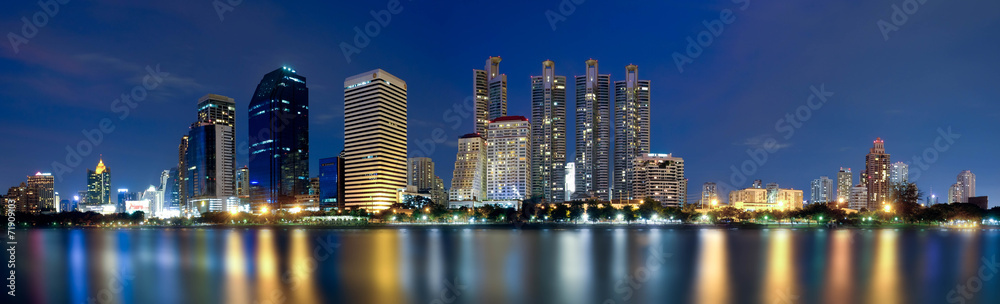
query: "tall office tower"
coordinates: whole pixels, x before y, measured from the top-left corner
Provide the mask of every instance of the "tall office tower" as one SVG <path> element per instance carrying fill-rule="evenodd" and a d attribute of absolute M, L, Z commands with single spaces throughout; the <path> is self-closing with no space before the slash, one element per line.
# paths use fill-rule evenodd
<path fill-rule="evenodd" d="M 598 60 L 591 59 L 586 61 L 586 71 L 585 75 L 575 77 L 576 101 L 576 132 L 575 161 L 577 173 L 576 180 L 576 190 L 573 199 L 596 198 L 602 200 L 609 200 L 609 184 L 611 141 L 610 74 L 598 74 Z"/>
<path fill-rule="evenodd" d="M 185 135 L 181 139 L 178 149 L 179 158 L 178 156 L 178 198 L 177 203 L 183 212 L 190 212 L 187 197 L 187 187 L 188 177 L 187 173 L 188 169 L 187 162 L 187 153 L 189 141 L 189 136 Z"/>
<path fill-rule="evenodd" d="M 343 191 L 344 182 L 343 175 L 344 163 L 341 157 L 320 158 L 319 167 L 319 181 L 320 209 L 327 211 L 337 208 L 339 210 L 343 210 Z"/>
<path fill-rule="evenodd" d="M 833 180 L 825 176 L 823 176 L 818 179 L 812 181 L 811 186 L 811 196 L 810 203 L 824 203 L 835 202 L 833 194 L 834 189 L 833 184 Z"/>
<path fill-rule="evenodd" d="M 970 170 L 965 170 L 958 175 L 957 180 L 961 185 L 961 196 L 959 202 L 968 203 L 970 197 L 976 197 L 976 176 Z"/>
<path fill-rule="evenodd" d="M 43 173 L 39 172 L 32 176 L 27 176 L 27 187 L 34 189 L 37 200 L 38 211 L 54 211 L 56 207 L 55 205 L 54 178 L 51 173 Z"/>
<path fill-rule="evenodd" d="M 717 184 L 713 182 L 707 182 L 703 184 L 700 201 L 698 202 L 700 203 L 699 208 L 705 208 L 705 206 L 712 206 L 714 201 L 715 205 L 721 203 L 719 200 Z"/>
<path fill-rule="evenodd" d="M 889 180 L 890 154 L 885 153 L 884 142 L 881 138 L 877 138 L 874 142 L 874 146 L 870 149 L 870 153 L 866 157 L 866 168 L 862 175 L 862 180 L 868 190 L 867 210 L 881 210 L 882 206 L 889 198 L 891 189 Z"/>
<path fill-rule="evenodd" d="M 249 198 L 250 189 L 249 180 L 249 169 L 246 165 L 236 171 L 235 178 L 236 183 L 235 188 L 236 196 L 241 198 L 245 197 Z"/>
<path fill-rule="evenodd" d="M 448 193 L 444 186 L 443 180 L 438 176 L 434 176 L 434 187 L 429 191 L 432 196 L 432 200 L 436 203 L 441 204 L 448 206 L 449 201 L 448 200 Z"/>
<path fill-rule="evenodd" d="M 636 158 L 649 153 L 650 147 L 650 80 L 638 80 L 637 65 L 627 65 L 626 70 L 626 81 L 615 81 L 614 130 L 615 137 L 614 152 L 613 199 L 639 199 L 632 193 L 633 181 L 633 168 L 632 163 Z"/>
<path fill-rule="evenodd" d="M 88 179 L 87 202 L 88 205 L 106 205 L 111 203 L 110 196 L 110 171 L 104 164 L 102 158 L 95 169 L 96 170 L 87 170 Z"/>
<path fill-rule="evenodd" d="M 963 190 L 964 186 L 961 182 L 957 182 L 949 188 L 948 201 L 949 204 L 954 203 L 961 203 L 964 197 L 967 201 L 967 198 L 963 194 Z"/>
<path fill-rule="evenodd" d="M 487 155 L 486 140 L 478 133 L 471 133 L 462 136 L 458 141 L 458 147 L 449 196 L 451 201 L 481 201 L 486 199 L 486 171 Z"/>
<path fill-rule="evenodd" d="M 684 160 L 678 157 L 674 157 L 670 154 L 646 154 L 634 159 L 633 197 L 640 200 L 649 197 L 658 200 L 664 207 L 679 207 L 686 203 L 687 187 L 687 180 L 684 174 Z"/>
<path fill-rule="evenodd" d="M 87 202 L 86 201 L 89 195 L 89 190 L 81 190 L 83 191 L 78 191 L 76 196 L 73 197 L 76 202 L 77 208 L 81 208 L 78 206 L 87 204 Z M 89 182 L 88 184 L 88 189 L 89 187 Z"/>
<path fill-rule="evenodd" d="M 416 187 L 418 191 L 430 191 L 434 186 L 434 163 L 429 157 L 415 157 L 413 158 L 409 158 L 407 162 L 407 186 L 412 186 Z"/>
<path fill-rule="evenodd" d="M 840 168 L 837 177 L 837 199 L 838 203 L 846 203 L 849 198 L 851 193 L 851 189 L 853 185 L 853 175 L 850 168 Z"/>
<path fill-rule="evenodd" d="M 198 121 L 194 123 L 189 131 L 185 163 L 188 167 L 186 180 L 187 200 L 191 203 L 191 207 L 199 212 L 220 212 L 227 211 L 224 203 L 228 198 L 236 195 L 235 186 L 235 100 L 225 96 L 209 94 L 200 98 L 198 102 Z M 159 206 L 151 205 L 150 210 L 157 214 Z"/>
<path fill-rule="evenodd" d="M 23 213 L 30 212 L 30 207 L 26 202 L 29 189 L 27 185 L 23 182 L 18 186 L 14 186 L 9 188 L 7 193 L 4 197 L 5 201 L 3 202 L 4 209 L 12 203 L 15 207 L 15 211 Z"/>
<path fill-rule="evenodd" d="M 531 141 L 531 125 L 526 117 L 520 116 L 506 116 L 492 120 L 487 130 L 487 196 L 489 200 L 504 201 L 524 200 L 531 197 L 531 150 L 529 146 Z"/>
<path fill-rule="evenodd" d="M 573 199 L 572 198 L 576 188 L 575 184 L 576 178 L 575 179 L 576 174 L 575 163 L 573 162 L 567 162 L 565 168 L 565 176 L 564 180 L 565 186 L 565 192 L 564 199 L 567 200 Z"/>
<path fill-rule="evenodd" d="M 296 195 L 307 194 L 309 186 L 309 102 L 306 78 L 297 74 L 293 69 L 283 67 L 266 74 L 258 85 L 248 107 L 249 146 L 250 200 L 254 211 L 260 211 L 265 206 L 269 210 L 289 208 L 294 204 Z"/>
<path fill-rule="evenodd" d="M 890 181 L 892 185 L 903 183 L 908 181 L 908 164 L 901 162 L 896 162 L 891 165 L 890 177 Z"/>
<path fill-rule="evenodd" d="M 768 183 L 765 188 L 766 190 L 766 201 L 770 204 L 774 204 L 778 202 L 778 196 L 780 189 L 778 184 L 776 183 Z"/>
<path fill-rule="evenodd" d="M 151 185 L 148 189 L 141 194 L 141 200 L 148 202 L 148 210 L 146 216 L 162 217 L 162 212 L 164 195 L 163 191 L 158 190 L 155 185 Z"/>
<path fill-rule="evenodd" d="M 407 86 L 405 82 L 383 70 L 378 69 L 347 78 L 345 82 L 345 149 L 344 153 L 345 169 L 345 206 L 379 210 L 388 208 L 399 201 L 398 191 L 406 188 L 407 166 Z"/>
<path fill-rule="evenodd" d="M 127 188 L 117 190 L 116 213 L 123 213 L 127 212 L 126 209 L 126 201 L 133 200 L 137 199 L 129 197 L 129 193 Z"/>
<path fill-rule="evenodd" d="M 554 61 L 547 60 L 542 63 L 543 67 L 542 76 L 531 76 L 532 89 L 531 146 L 531 168 L 532 194 L 541 197 L 545 203 L 561 203 L 566 201 L 565 191 L 566 135 L 566 76 L 556 76 L 554 72 Z"/>
<path fill-rule="evenodd" d="M 507 110 L 507 81 L 506 74 L 499 74 L 499 64 L 502 60 L 501 57 L 489 57 L 486 61 L 484 70 L 473 69 L 474 79 L 475 113 L 475 132 L 481 134 L 486 134 L 486 130 L 490 121 L 499 117 L 506 116 Z"/>
<path fill-rule="evenodd" d="M 855 210 L 861 210 L 861 208 L 867 208 L 868 194 L 867 187 L 863 184 L 859 184 L 852 187 L 850 194 L 847 199 L 848 208 Z"/>
<path fill-rule="evenodd" d="M 174 212 L 180 212 L 184 204 L 181 204 L 180 195 L 180 191 L 181 179 L 179 175 L 179 168 L 172 168 L 168 171 L 169 176 L 167 181 L 166 186 L 163 190 L 164 194 L 164 209 Z"/>

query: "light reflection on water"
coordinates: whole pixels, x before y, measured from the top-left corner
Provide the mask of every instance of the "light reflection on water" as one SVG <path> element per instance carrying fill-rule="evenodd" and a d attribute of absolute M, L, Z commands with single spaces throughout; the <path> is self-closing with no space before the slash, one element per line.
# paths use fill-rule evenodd
<path fill-rule="evenodd" d="M 766 229 L 760 230 L 690 229 L 619 229 L 613 228 L 523 230 L 453 228 L 345 230 L 271 227 L 243 229 L 146 229 L 124 230 L 80 229 L 46 229 L 26 231 L 28 245 L 19 247 L 19 292 L 17 303 L 102 303 L 456 303 L 807 303 L 942 303 L 953 288 L 977 274 L 985 259 L 1000 254 L 1000 231 Z M 968 302 L 1000 303 L 1000 273 Z"/>

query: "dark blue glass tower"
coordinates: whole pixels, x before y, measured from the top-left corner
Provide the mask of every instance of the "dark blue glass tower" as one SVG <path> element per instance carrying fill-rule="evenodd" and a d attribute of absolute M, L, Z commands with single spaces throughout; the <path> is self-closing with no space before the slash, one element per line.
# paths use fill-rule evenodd
<path fill-rule="evenodd" d="M 333 208 L 337 208 L 342 211 L 343 198 L 343 173 L 344 163 L 340 157 L 332 157 L 330 158 L 324 158 L 320 160 L 319 168 L 320 196 L 320 208 L 323 210 L 329 210 Z"/>
<path fill-rule="evenodd" d="M 308 103 L 308 89 L 306 85 L 306 78 L 298 75 L 291 68 L 283 67 L 266 74 L 257 87 L 248 108 L 250 197 L 255 212 L 266 206 L 269 210 L 290 208 L 295 202 L 295 195 L 308 194 L 309 182 Z"/>

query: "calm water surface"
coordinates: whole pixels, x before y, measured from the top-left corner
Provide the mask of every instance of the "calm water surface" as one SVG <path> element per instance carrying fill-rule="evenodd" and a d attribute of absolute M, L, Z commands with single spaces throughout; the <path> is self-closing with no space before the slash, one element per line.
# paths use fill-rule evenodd
<path fill-rule="evenodd" d="M 18 254 L 18 303 L 578 303 L 962 303 L 1000 303 L 1000 276 L 985 261 L 995 261 L 1000 253 L 1000 230 L 800 229 L 731 230 L 723 229 L 630 229 L 604 228 L 530 230 L 430 228 L 348 230 L 350 229 L 274 228 L 138 229 L 41 229 L 22 232 Z"/>

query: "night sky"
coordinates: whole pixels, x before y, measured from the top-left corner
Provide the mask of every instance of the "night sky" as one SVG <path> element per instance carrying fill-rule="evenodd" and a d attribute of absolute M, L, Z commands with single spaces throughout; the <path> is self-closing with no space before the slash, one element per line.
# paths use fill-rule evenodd
<path fill-rule="evenodd" d="M 473 118 L 443 113 L 472 94 L 472 69 L 481 69 L 488 56 L 502 56 L 501 71 L 509 76 L 509 114 L 530 116 L 530 76 L 540 74 L 542 60 L 554 60 L 557 74 L 570 77 L 583 73 L 585 59 L 599 59 L 600 72 L 622 81 L 626 64 L 638 64 L 640 78 L 652 80 L 652 151 L 685 158 L 690 195 L 698 195 L 702 183 L 709 181 L 733 182 L 731 168 L 751 159 L 745 150 L 758 148 L 773 137 L 779 148 L 749 178 L 807 191 L 810 181 L 824 175 L 835 179 L 840 166 L 854 169 L 856 184 L 873 140 L 882 136 L 893 161 L 907 161 L 933 148 L 940 129 L 960 135 L 927 164 L 916 181 L 921 189 L 944 198 L 960 170 L 972 170 L 977 176 L 977 194 L 993 196 L 992 206 L 1000 204 L 1000 143 L 996 133 L 1000 128 L 1000 1 L 928 1 L 884 38 L 878 20 L 892 24 L 893 7 L 904 1 L 586 1 L 560 13 L 560 1 L 401 1 L 401 9 L 348 63 L 340 43 L 354 44 L 355 30 L 374 20 L 369 11 L 386 9 L 388 1 L 243 1 L 220 17 L 211 0 L 157 1 L 104 0 L 67 2 L 15 52 L 8 36 L 0 45 L 0 127 L 5 143 L 0 153 L 0 186 L 6 189 L 38 171 L 54 173 L 53 162 L 66 164 L 67 148 L 87 139 L 82 131 L 98 128 L 104 118 L 115 126 L 90 153 L 57 180 L 56 189 L 64 199 L 85 188 L 86 169 L 95 167 L 101 153 L 112 174 L 112 187 L 139 190 L 157 182 L 161 171 L 177 165 L 177 145 L 196 117 L 196 99 L 208 93 L 227 95 L 237 101 L 237 145 L 247 140 L 247 104 L 262 75 L 286 64 L 308 79 L 310 102 L 311 175 L 317 176 L 318 159 L 339 154 L 343 144 L 343 82 L 346 77 L 380 67 L 408 82 L 409 147 L 412 155 L 437 127 L 450 139 L 432 147 L 437 174 L 450 184 L 458 137 L 471 131 Z M 689 36 L 693 39 L 727 9 L 734 19 L 680 72 L 671 55 L 685 53 Z M 141 86 L 149 66 L 170 74 L 124 117 L 113 109 L 115 99 Z M 0 31 L 22 35 L 22 19 L 43 11 L 34 1 L 5 1 L 0 7 Z M 814 86 L 834 93 L 791 134 L 775 126 L 806 104 Z M 573 86 L 568 87 L 569 160 L 573 154 Z M 247 156 L 244 149 L 237 159 L 242 168 Z"/>

